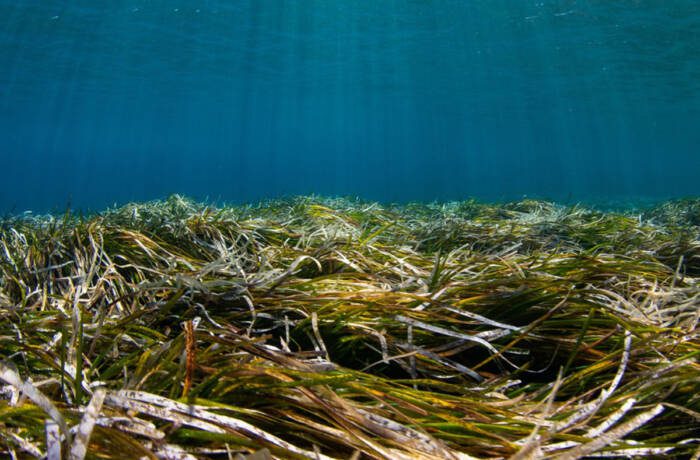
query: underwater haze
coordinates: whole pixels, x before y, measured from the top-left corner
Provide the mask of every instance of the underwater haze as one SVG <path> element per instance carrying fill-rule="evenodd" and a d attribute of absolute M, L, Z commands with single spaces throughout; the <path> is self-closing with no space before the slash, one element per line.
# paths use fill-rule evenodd
<path fill-rule="evenodd" d="M 433 0 L 296 0 L 196 1 L 0 0 L 0 212 L 59 211 L 68 207 L 98 211 L 109 205 L 160 198 L 177 193 L 203 200 L 239 203 L 297 194 L 349 195 L 371 200 L 404 202 L 476 198 L 487 202 L 536 197 L 566 202 L 639 202 L 700 195 L 700 3 L 696 0 Z"/>

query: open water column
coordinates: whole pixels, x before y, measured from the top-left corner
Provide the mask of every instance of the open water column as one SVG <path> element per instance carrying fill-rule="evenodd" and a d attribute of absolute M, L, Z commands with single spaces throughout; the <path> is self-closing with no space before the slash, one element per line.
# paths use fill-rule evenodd
<path fill-rule="evenodd" d="M 474 198 L 499 202 L 528 196 L 570 202 L 643 202 L 697 195 L 700 94 L 700 7 L 694 0 L 652 1 L 378 1 L 118 1 L 0 1 L 0 149 L 5 173 L 0 203 L 6 211 L 91 209 L 180 193 L 200 199 L 240 202 L 302 194 L 357 196 L 372 200 L 405 202 Z"/>
<path fill-rule="evenodd" d="M 411 460 L 458 459 L 700 458 L 700 333 L 700 1 L 689 0 L 0 0 L 0 457 L 48 459 L 355 459 Z"/>

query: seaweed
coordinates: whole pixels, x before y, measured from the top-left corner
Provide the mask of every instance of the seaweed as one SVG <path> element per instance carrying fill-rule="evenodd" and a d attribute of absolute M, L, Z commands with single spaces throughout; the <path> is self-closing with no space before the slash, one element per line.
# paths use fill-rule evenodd
<path fill-rule="evenodd" d="M 475 458 L 686 457 L 698 456 L 700 398 L 698 322 L 700 258 L 695 201 L 672 202 L 640 213 L 607 212 L 534 200 L 499 205 L 475 202 L 390 205 L 338 198 L 300 197 L 251 205 L 214 207 L 173 195 L 165 201 L 134 203 L 88 216 L 21 216 L 4 218 L 0 231 L 0 454 L 13 457 L 122 458 Z"/>

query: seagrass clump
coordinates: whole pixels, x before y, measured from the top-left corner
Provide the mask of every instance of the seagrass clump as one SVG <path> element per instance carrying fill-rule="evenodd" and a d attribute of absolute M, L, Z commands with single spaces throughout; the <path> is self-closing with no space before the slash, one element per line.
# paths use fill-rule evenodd
<path fill-rule="evenodd" d="M 303 197 L 248 206 L 210 207 L 175 195 L 166 201 L 131 204 L 89 216 L 23 216 L 4 219 L 0 232 L 0 455 L 18 458 L 249 458 L 322 458 L 413 459 L 639 457 L 696 458 L 700 456 L 699 288 L 700 262 L 696 201 L 676 202 L 638 213 L 611 213 L 532 200 L 499 205 L 474 202 L 389 206 L 355 200 Z"/>

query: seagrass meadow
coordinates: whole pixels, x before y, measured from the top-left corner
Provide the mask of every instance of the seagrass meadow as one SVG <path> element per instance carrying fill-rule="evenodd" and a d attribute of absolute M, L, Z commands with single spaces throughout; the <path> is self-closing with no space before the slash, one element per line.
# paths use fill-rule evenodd
<path fill-rule="evenodd" d="M 651 208 L 613 212 L 532 200 L 496 205 L 471 201 L 440 204 L 383 205 L 353 200 L 304 197 L 245 206 L 211 207 L 175 195 L 164 201 L 131 204 L 92 215 L 5 217 L 0 227 L 0 456 L 16 458 L 61 458 L 414 459 L 639 457 L 700 458 L 700 383 L 698 323 L 700 300 L 700 200 L 673 201 Z"/>

